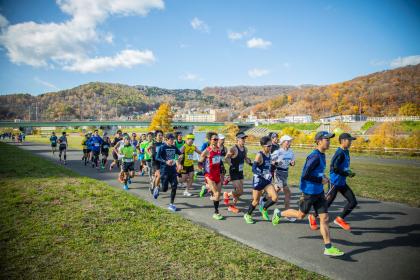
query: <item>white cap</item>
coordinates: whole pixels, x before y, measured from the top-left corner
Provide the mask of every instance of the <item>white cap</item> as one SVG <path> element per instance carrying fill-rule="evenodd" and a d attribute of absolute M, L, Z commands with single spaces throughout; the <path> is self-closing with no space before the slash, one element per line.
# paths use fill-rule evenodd
<path fill-rule="evenodd" d="M 283 135 L 280 139 L 280 144 L 281 144 L 285 141 L 290 141 L 294 139 L 290 136 L 288 135 Z"/>
<path fill-rule="evenodd" d="M 224 138 L 225 140 L 225 136 L 222 134 L 218 134 L 218 138 L 223 140 Z"/>

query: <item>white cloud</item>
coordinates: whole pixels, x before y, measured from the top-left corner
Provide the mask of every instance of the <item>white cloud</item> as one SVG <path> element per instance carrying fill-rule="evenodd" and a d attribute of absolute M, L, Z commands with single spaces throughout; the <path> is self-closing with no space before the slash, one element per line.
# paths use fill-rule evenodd
<path fill-rule="evenodd" d="M 193 81 L 200 81 L 204 80 L 197 75 L 198 74 L 190 73 L 186 73 L 182 75 L 181 74 L 180 79 L 184 80 Z"/>
<path fill-rule="evenodd" d="M 146 16 L 153 9 L 164 9 L 164 4 L 162 0 L 97 0 L 93 1 L 75 0 L 56 0 L 60 9 L 71 16 L 70 20 L 60 23 L 36 23 L 31 21 L 10 25 L 3 29 L 0 35 L 0 45 L 4 46 L 11 61 L 16 64 L 25 64 L 37 67 L 59 67 L 67 70 L 78 69 L 86 69 L 79 65 L 89 65 L 98 58 L 90 58 L 89 54 L 94 49 L 94 45 L 103 41 L 112 43 L 113 39 L 112 33 L 105 36 L 98 35 L 97 26 L 104 21 L 111 15 L 135 15 Z M 127 59 L 135 59 L 119 65 L 123 67 L 131 66 L 135 63 L 139 64 L 138 57 L 134 56 Z M 125 53 L 124 50 L 117 54 L 114 58 Z M 126 50 L 140 52 L 139 50 Z M 147 53 L 151 51 L 143 51 Z"/>
<path fill-rule="evenodd" d="M 256 78 L 264 76 L 269 74 L 270 72 L 269 70 L 265 69 L 253 68 L 255 69 L 251 69 L 248 71 L 248 75 L 252 78 Z"/>
<path fill-rule="evenodd" d="M 192 19 L 190 23 L 193 29 L 196 30 L 203 32 L 208 33 L 210 30 L 209 26 L 203 21 L 196 17 Z"/>
<path fill-rule="evenodd" d="M 64 69 L 66 70 L 79 72 L 83 73 L 94 72 L 98 72 L 102 71 L 111 70 L 119 67 L 130 68 L 135 65 L 142 64 L 149 64 L 154 62 L 155 58 L 153 54 L 150 50 L 141 51 L 135 50 L 124 50 L 112 57 L 106 56 L 102 57 L 98 57 L 86 59 L 77 62 L 70 66 L 65 66 Z"/>
<path fill-rule="evenodd" d="M 250 29 L 240 32 L 228 31 L 228 38 L 233 41 L 240 40 L 244 38 L 245 37 L 249 36 L 254 33 L 254 29 L 250 28 Z"/>
<path fill-rule="evenodd" d="M 34 77 L 34 81 L 46 87 L 54 90 L 58 90 L 58 87 L 51 83 L 40 79 L 38 77 Z"/>
<path fill-rule="evenodd" d="M 6 27 L 9 23 L 7 19 L 2 15 L 0 13 L 0 28 L 2 28 Z"/>
<path fill-rule="evenodd" d="M 269 41 L 264 40 L 261 38 L 255 38 L 255 37 L 247 41 L 247 47 L 250 48 L 255 48 L 266 49 L 272 45 L 273 44 Z"/>
<path fill-rule="evenodd" d="M 420 55 L 415 55 L 413 56 L 399 57 L 395 59 L 390 62 L 390 66 L 393 68 L 402 67 L 409 65 L 416 65 L 420 63 Z"/>
<path fill-rule="evenodd" d="M 285 62 L 282 64 L 284 68 L 289 68 L 290 67 L 290 63 L 286 62 Z"/>

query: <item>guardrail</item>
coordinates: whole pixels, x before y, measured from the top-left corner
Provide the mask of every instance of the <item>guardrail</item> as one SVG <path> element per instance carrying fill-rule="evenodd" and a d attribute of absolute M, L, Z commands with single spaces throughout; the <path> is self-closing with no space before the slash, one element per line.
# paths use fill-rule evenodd
<path fill-rule="evenodd" d="M 420 148 L 400 148 L 378 147 L 371 147 L 367 148 L 363 147 L 351 147 L 352 151 L 364 153 L 364 152 L 368 153 L 385 154 L 394 154 L 411 155 L 420 156 Z M 314 149 L 316 145 L 310 144 L 292 144 L 291 147 L 293 148 L 310 149 Z M 246 146 L 251 147 L 260 147 L 260 144 L 255 142 L 248 142 L 247 141 Z M 227 146 L 233 145 L 236 143 L 228 141 L 226 143 Z M 331 146 L 329 147 L 334 149 L 339 147 L 340 146 L 334 145 L 329 145 Z"/>

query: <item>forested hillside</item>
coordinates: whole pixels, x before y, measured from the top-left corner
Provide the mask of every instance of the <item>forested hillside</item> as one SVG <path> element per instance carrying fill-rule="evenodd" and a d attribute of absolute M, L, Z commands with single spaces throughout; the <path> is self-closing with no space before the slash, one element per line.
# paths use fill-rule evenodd
<path fill-rule="evenodd" d="M 400 108 L 406 104 L 413 104 L 419 108 L 420 106 L 420 64 L 413 66 L 408 66 L 396 69 L 374 73 L 366 76 L 361 76 L 349 81 L 323 86 L 304 88 L 293 91 L 286 95 L 281 95 L 268 101 L 259 104 L 253 107 L 250 111 L 262 117 L 268 116 L 275 117 L 293 114 L 309 114 L 316 118 L 323 116 L 337 114 L 358 114 L 360 109 L 362 114 L 369 116 L 379 116 L 396 115 L 400 112 Z"/>

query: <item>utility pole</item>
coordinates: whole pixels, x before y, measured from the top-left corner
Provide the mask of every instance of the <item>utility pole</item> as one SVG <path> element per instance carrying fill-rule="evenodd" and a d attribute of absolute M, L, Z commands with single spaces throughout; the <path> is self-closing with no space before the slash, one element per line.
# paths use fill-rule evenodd
<path fill-rule="evenodd" d="M 36 103 L 35 107 L 36 105 L 35 110 L 35 120 L 38 121 L 38 104 L 36 101 Z"/>
<path fill-rule="evenodd" d="M 30 122 L 31 119 L 31 105 L 29 105 L 29 115 L 28 118 Z"/>

